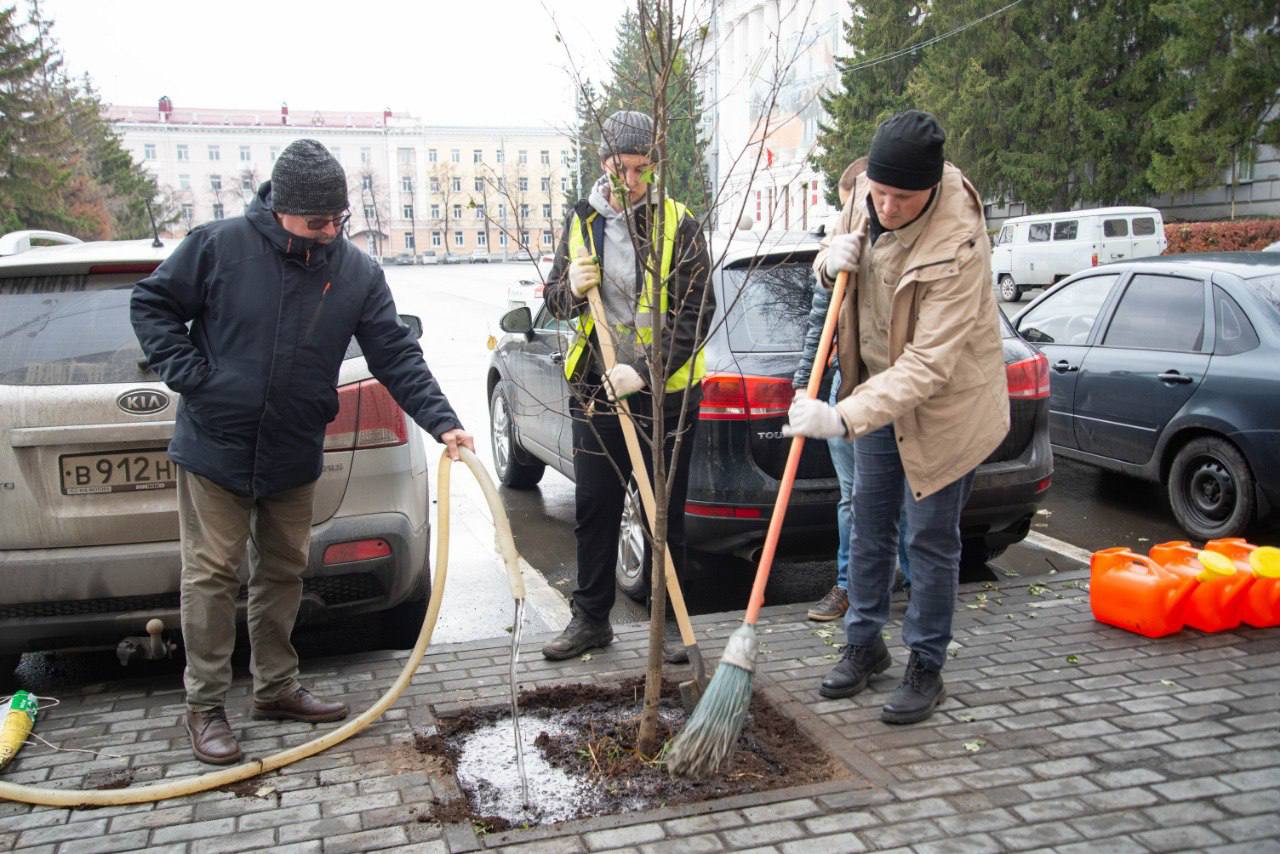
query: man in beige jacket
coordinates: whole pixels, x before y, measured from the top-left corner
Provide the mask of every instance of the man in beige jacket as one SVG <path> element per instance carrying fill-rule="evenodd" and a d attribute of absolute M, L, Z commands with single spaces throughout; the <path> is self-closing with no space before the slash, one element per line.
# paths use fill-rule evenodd
<path fill-rule="evenodd" d="M 979 194 L 958 169 L 943 160 L 944 133 L 932 115 L 910 109 L 883 122 L 872 140 L 866 172 L 859 175 L 833 235 L 814 263 L 823 285 L 831 287 L 838 273 L 848 271 L 849 281 L 838 324 L 841 383 L 836 406 L 803 397 L 791 405 L 787 433 L 822 439 L 841 436 L 854 439 L 856 460 L 848 609 L 845 616 L 846 645 L 842 659 L 823 681 L 819 694 L 829 698 L 852 697 L 892 663 L 881 632 L 888 618 L 900 508 L 905 507 L 913 590 L 901 634 L 911 653 L 903 681 L 882 709 L 885 723 L 910 724 L 926 719 L 945 695 L 941 674 L 950 641 L 961 550 L 959 518 L 971 490 L 976 467 L 1000 444 L 1009 427 L 1006 376 L 996 308 L 990 285 L 990 247 Z"/>

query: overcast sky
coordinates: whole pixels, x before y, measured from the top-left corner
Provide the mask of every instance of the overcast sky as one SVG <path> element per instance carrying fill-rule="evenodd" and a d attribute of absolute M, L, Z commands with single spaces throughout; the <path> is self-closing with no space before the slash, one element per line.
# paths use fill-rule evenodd
<path fill-rule="evenodd" d="M 283 101 L 300 114 L 313 109 L 381 111 L 415 114 L 429 123 L 569 126 L 573 117 L 570 58 L 595 79 L 601 78 L 613 48 L 615 27 L 628 0 L 312 0 L 303 3 L 272 0 L 217 0 L 208 4 L 186 0 L 40 0 L 72 74 L 88 73 L 108 104 L 151 105 L 165 94 L 180 108 L 275 108 Z M 565 43 L 556 42 L 557 24 Z M 13 0 L 22 10 L 27 0 Z"/>

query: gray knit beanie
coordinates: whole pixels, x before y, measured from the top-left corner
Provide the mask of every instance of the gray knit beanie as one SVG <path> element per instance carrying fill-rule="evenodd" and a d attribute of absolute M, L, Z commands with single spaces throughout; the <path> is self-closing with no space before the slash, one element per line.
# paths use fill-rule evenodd
<path fill-rule="evenodd" d="M 278 213 L 305 215 L 336 213 L 348 209 L 348 200 L 346 176 L 340 164 L 323 144 L 313 139 L 299 139 L 287 146 L 277 159 L 272 170 L 271 179 L 272 210 Z"/>
<path fill-rule="evenodd" d="M 941 180 L 944 164 L 943 148 L 945 140 L 945 133 L 933 115 L 919 110 L 909 110 L 899 113 L 884 121 L 878 128 L 871 143 L 866 174 L 870 180 L 903 190 L 923 190 L 933 187 Z"/>
<path fill-rule="evenodd" d="M 653 152 L 654 140 L 654 126 L 652 118 L 643 112 L 635 111 L 617 111 L 602 121 L 602 136 L 599 147 L 599 157 L 603 161 L 617 155 L 633 154 L 651 156 Z"/>

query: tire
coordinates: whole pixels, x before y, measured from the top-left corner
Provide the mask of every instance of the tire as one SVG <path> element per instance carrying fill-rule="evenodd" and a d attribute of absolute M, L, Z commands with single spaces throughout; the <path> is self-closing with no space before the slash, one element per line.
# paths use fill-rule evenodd
<path fill-rule="evenodd" d="M 0 655 L 0 690 L 9 691 L 16 686 L 17 682 L 15 671 L 19 664 L 21 659 L 21 653 L 14 653 Z"/>
<path fill-rule="evenodd" d="M 505 391 L 505 382 L 501 381 L 495 385 L 490 398 L 490 414 L 491 444 L 495 471 L 500 482 L 505 486 L 516 489 L 528 489 L 538 484 L 545 473 L 545 464 L 530 458 L 517 442 L 509 401 Z"/>
<path fill-rule="evenodd" d="M 617 586 L 627 597 L 641 604 L 647 604 L 651 590 L 650 572 L 652 551 L 646 529 L 637 487 L 633 480 L 629 485 L 625 498 L 619 535 L 615 573 Z"/>
<path fill-rule="evenodd" d="M 999 277 L 998 284 L 999 295 L 1002 301 L 1007 302 L 1019 302 L 1021 299 L 1021 290 L 1010 274 L 1003 274 Z"/>
<path fill-rule="evenodd" d="M 1178 523 L 1193 539 L 1204 540 L 1241 535 L 1253 521 L 1255 513 L 1255 479 L 1244 457 L 1233 445 L 1221 438 L 1210 436 L 1192 440 L 1179 450 L 1170 469 L 1166 486 L 1171 507 Z"/>
<path fill-rule="evenodd" d="M 428 595 L 418 595 L 388 610 L 371 616 L 381 628 L 385 648 L 400 650 L 412 649 L 417 642 L 427 610 Z"/>

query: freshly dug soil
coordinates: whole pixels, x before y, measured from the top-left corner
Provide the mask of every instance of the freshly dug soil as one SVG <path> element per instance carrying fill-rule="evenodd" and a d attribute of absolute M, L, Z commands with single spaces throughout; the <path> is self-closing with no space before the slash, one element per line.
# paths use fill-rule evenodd
<path fill-rule="evenodd" d="M 527 754 L 538 750 L 547 761 L 580 783 L 581 811 L 572 818 L 584 818 L 715 799 L 733 795 L 823 782 L 846 772 L 827 757 L 790 718 L 776 710 L 760 694 L 754 695 L 735 753 L 718 776 L 703 781 L 671 776 L 660 761 L 637 753 L 635 746 L 643 697 L 643 678 L 634 678 L 614 687 L 577 684 L 544 687 L 522 692 L 520 699 L 522 738 Z M 499 720 L 509 720 L 509 713 L 499 708 L 475 709 L 440 719 L 439 735 L 415 734 L 415 746 L 420 753 L 440 757 L 452 772 L 467 734 Z M 458 801 L 434 802 L 420 819 L 447 822 L 467 819 L 489 831 L 507 830 L 513 823 L 502 816 L 476 815 L 474 808 L 476 791 L 463 785 L 469 814 Z M 663 685 L 659 727 L 663 743 L 676 734 L 686 719 L 674 682 Z M 561 734 L 552 734 L 539 725 L 554 713 L 559 720 Z M 517 822 L 522 826 L 540 823 L 525 816 Z"/>

